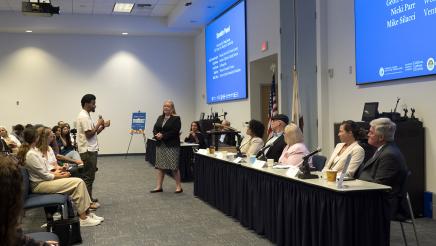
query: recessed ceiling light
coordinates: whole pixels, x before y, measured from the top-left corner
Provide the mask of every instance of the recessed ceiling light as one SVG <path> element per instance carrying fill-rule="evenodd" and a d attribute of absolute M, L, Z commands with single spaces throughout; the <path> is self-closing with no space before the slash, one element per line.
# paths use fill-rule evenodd
<path fill-rule="evenodd" d="M 114 5 L 113 12 L 124 13 L 130 13 L 132 10 L 134 6 L 134 3 L 117 3 Z"/>
<path fill-rule="evenodd" d="M 128 33 L 126 32 L 122 32 L 122 35 L 128 35 Z"/>
<path fill-rule="evenodd" d="M 28 33 L 32 33 L 34 31 L 30 30 L 27 30 L 24 32 Z"/>

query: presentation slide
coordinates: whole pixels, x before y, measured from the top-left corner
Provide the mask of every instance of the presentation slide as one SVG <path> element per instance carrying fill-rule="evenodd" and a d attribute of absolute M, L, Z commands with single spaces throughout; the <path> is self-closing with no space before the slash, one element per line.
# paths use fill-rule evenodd
<path fill-rule="evenodd" d="M 216 103 L 220 102 L 247 98 L 246 43 L 245 5 L 245 1 L 241 1 L 223 14 L 207 25 L 205 33 L 206 71 L 206 79 L 207 103 Z"/>
<path fill-rule="evenodd" d="M 436 32 L 434 31 L 436 26 L 436 0 L 380 0 L 376 1 L 360 0 L 355 0 L 355 34 L 356 56 L 356 83 L 361 84 L 436 74 L 435 64 L 436 52 Z"/>

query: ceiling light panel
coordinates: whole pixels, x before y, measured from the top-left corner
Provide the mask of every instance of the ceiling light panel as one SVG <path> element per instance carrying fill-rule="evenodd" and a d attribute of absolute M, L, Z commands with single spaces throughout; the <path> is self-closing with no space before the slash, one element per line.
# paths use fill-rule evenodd
<path fill-rule="evenodd" d="M 134 4 L 135 3 L 121 3 L 117 2 L 114 6 L 113 12 L 116 13 L 130 13 L 132 11 Z"/>

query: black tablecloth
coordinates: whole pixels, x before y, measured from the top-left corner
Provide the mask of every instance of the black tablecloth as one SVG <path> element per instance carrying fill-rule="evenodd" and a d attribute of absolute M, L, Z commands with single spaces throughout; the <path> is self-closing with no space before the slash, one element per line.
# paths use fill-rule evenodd
<path fill-rule="evenodd" d="M 193 150 L 192 146 L 180 146 L 179 167 L 181 177 L 181 181 L 184 182 L 192 181 L 193 179 L 193 159 L 194 157 Z M 152 165 L 154 166 L 156 161 L 156 141 L 151 139 L 147 139 L 147 142 L 145 160 L 147 161 Z M 171 171 L 169 171 L 168 174 L 171 174 Z"/>
<path fill-rule="evenodd" d="M 278 245 L 320 245 L 324 246 L 375 245 L 389 245 L 390 222 L 388 216 L 388 204 L 386 200 L 386 192 L 377 190 L 369 191 L 343 192 L 337 192 L 318 186 L 306 184 L 299 181 L 266 173 L 239 165 L 201 155 L 195 155 L 194 182 L 194 195 L 205 201 L 228 215 L 238 219 L 242 225 L 267 238 Z"/>

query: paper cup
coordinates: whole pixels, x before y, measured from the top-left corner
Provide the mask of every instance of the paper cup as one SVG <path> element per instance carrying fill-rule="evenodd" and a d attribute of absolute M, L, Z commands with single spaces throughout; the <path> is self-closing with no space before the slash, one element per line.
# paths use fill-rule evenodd
<path fill-rule="evenodd" d="M 274 164 L 274 159 L 267 159 L 267 165 L 268 167 L 272 167 Z"/>
<path fill-rule="evenodd" d="M 336 182 L 337 171 L 333 170 L 328 170 L 326 171 L 327 181 L 332 182 Z"/>

